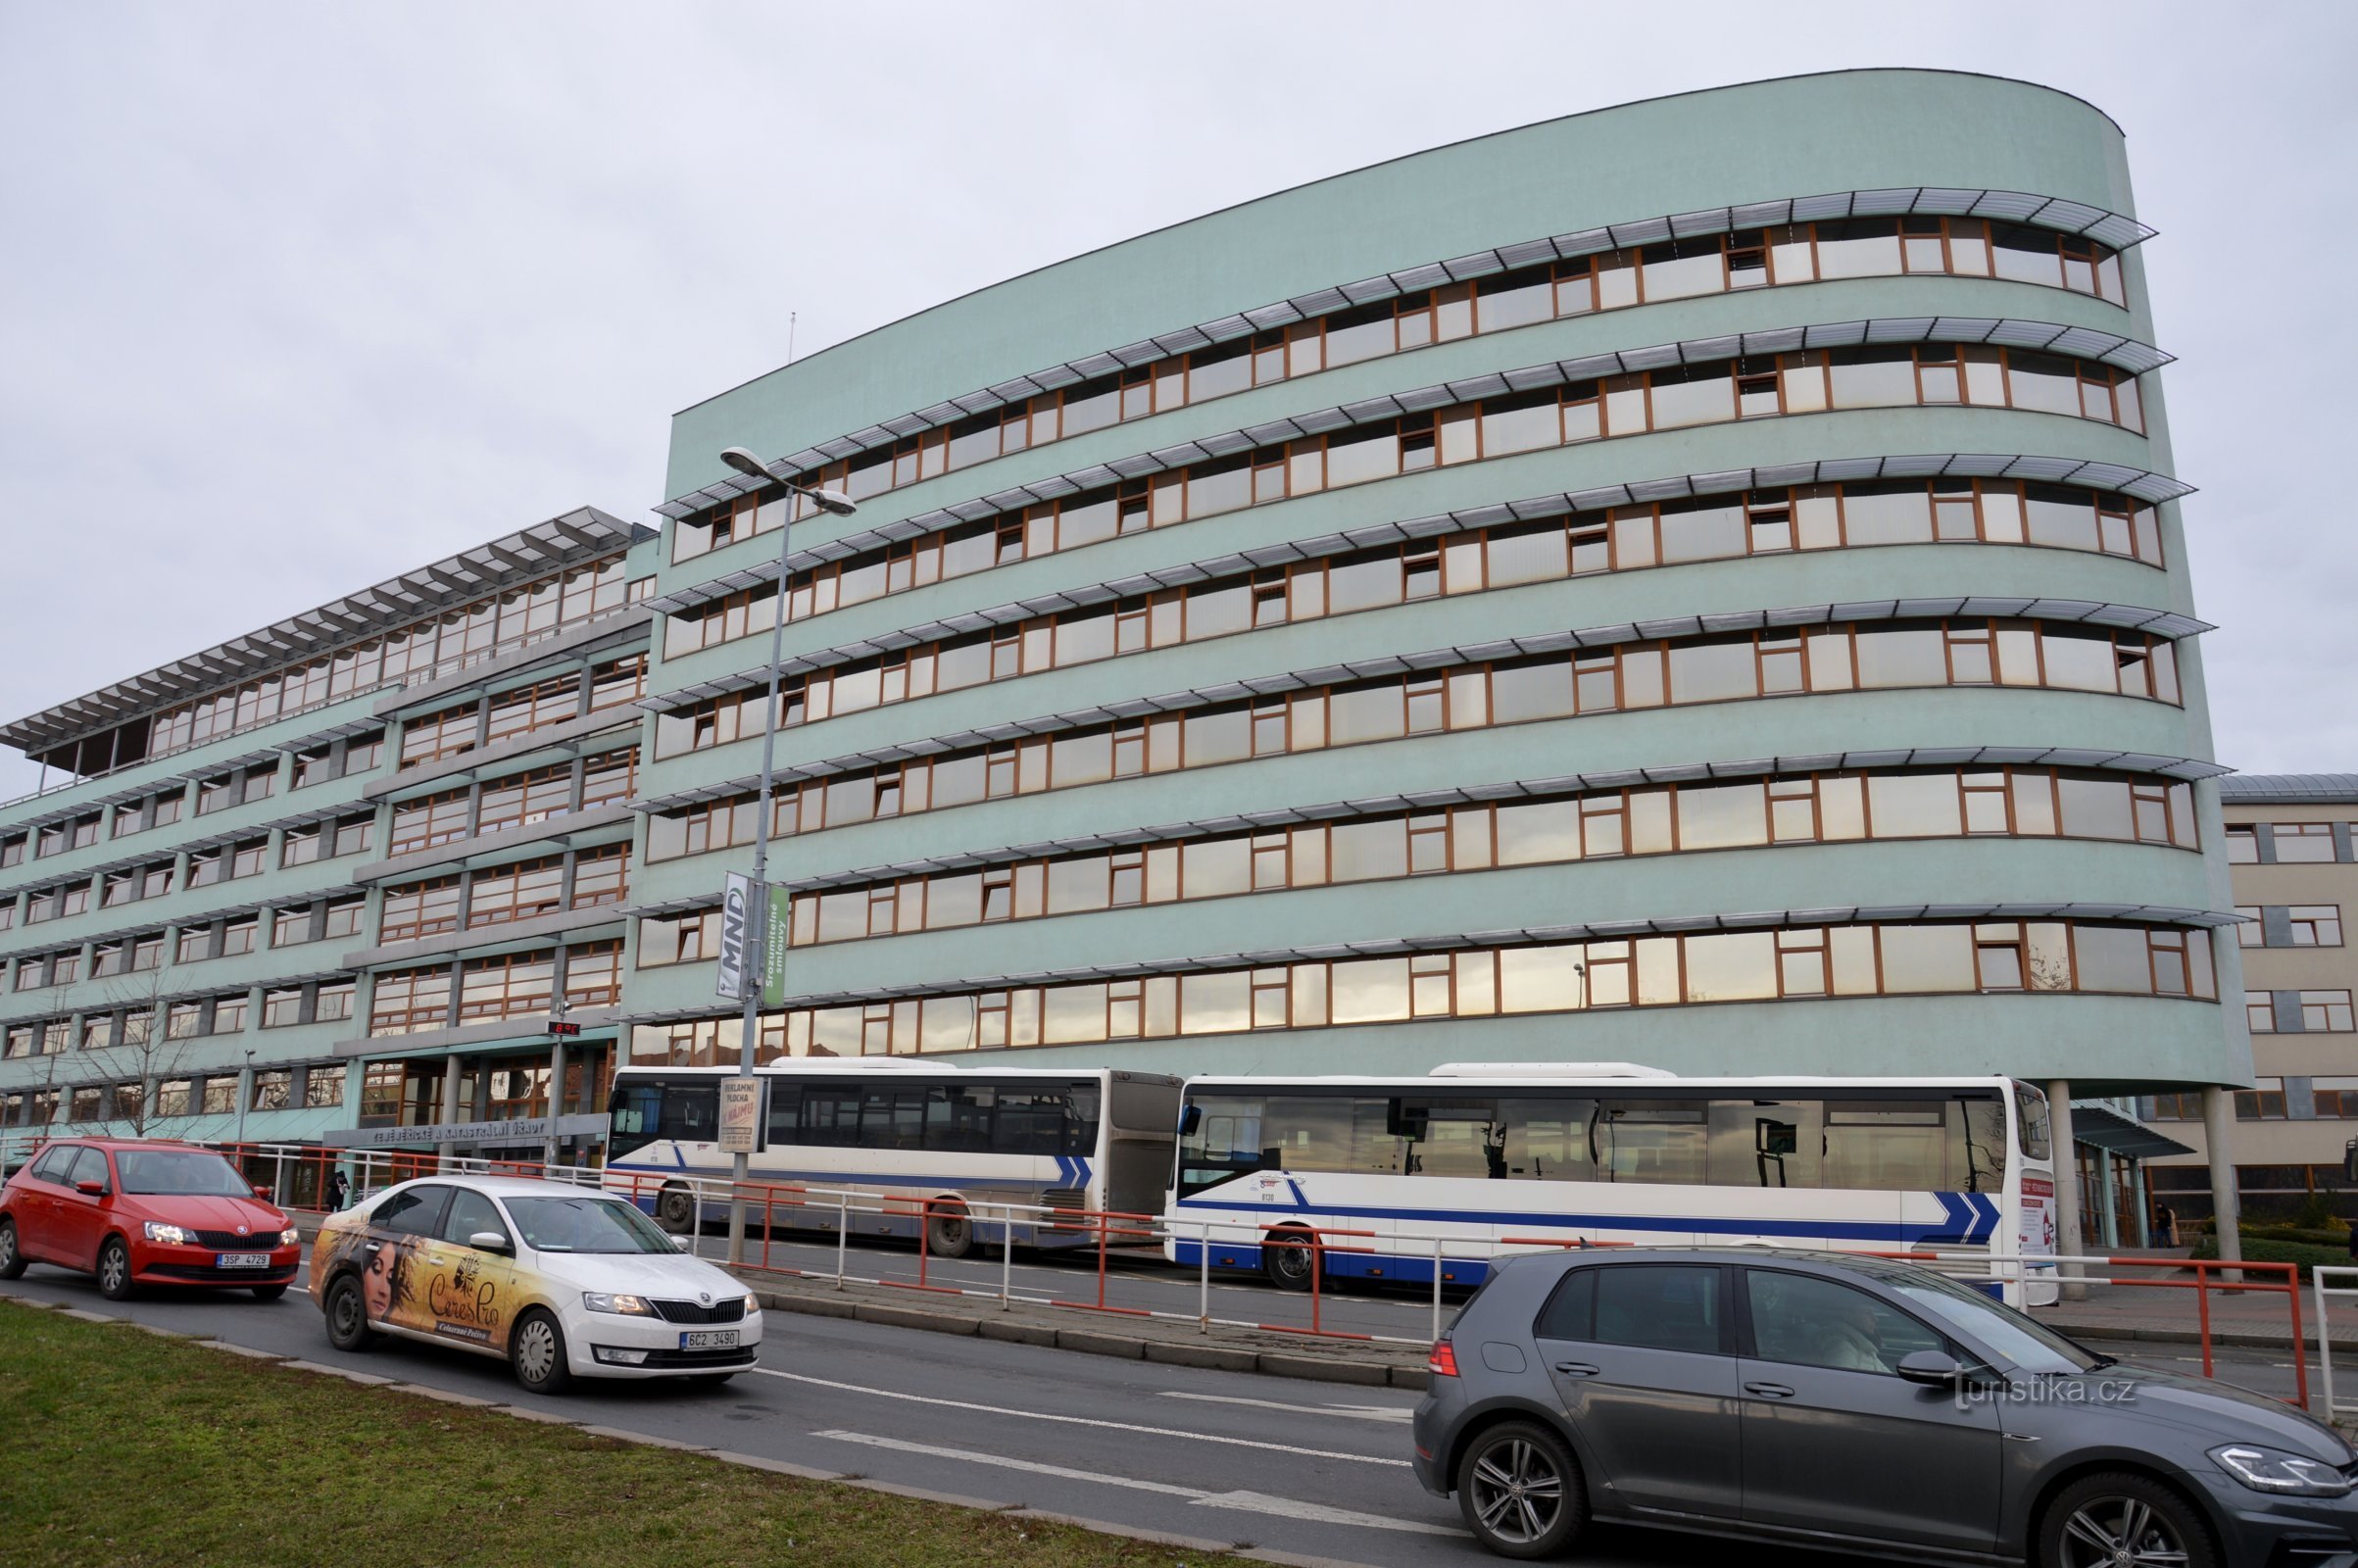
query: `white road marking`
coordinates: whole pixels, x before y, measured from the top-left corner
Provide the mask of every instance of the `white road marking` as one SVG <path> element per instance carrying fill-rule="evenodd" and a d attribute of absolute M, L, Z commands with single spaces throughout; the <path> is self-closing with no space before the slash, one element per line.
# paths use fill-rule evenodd
<path fill-rule="evenodd" d="M 1322 1523 L 1441 1536 L 1463 1536 L 1465 1531 L 1419 1521 L 1404 1520 L 1249 1492 L 1210 1493 L 1201 1489 L 1077 1469 L 1001 1455 L 927 1445 L 845 1431 L 814 1431 L 813 1437 L 938 1458 L 949 1459 L 1179 1497 L 1195 1505 Z"/>
<path fill-rule="evenodd" d="M 755 1373 L 804 1384 L 897 1400 L 1004 1416 L 1194 1441 L 1313 1457 L 1391 1467 L 1408 1467 L 1408 1460 L 1336 1451 L 1190 1431 L 984 1404 L 862 1386 L 756 1366 Z"/>
<path fill-rule="evenodd" d="M 1413 1419 L 1413 1410 L 1401 1407 L 1346 1405 L 1311 1405 L 1289 1403 L 1249 1397 L 1177 1391 L 1162 1391 L 1162 1396 L 1189 1400 L 1239 1405 L 1291 1412 L 1405 1424 Z"/>

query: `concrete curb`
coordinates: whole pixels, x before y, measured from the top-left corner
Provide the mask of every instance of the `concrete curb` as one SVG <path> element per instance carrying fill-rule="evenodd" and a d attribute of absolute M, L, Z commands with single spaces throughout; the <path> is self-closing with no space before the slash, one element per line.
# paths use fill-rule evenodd
<path fill-rule="evenodd" d="M 696 1454 L 710 1454 L 712 1450 L 702 1446 L 653 1435 L 607 1427 L 602 1425 L 580 1424 L 576 1428 L 583 1434 L 624 1443 Z M 489 1405 L 491 1401 L 467 1401 Z M 505 1406 L 492 1406 L 504 1410 Z"/>
<path fill-rule="evenodd" d="M 978 1311 L 872 1300 L 831 1290 L 805 1293 L 756 1285 L 752 1289 L 764 1309 L 965 1337 L 971 1336 L 1117 1358 L 1321 1382 L 1423 1392 L 1429 1381 L 1424 1366 L 1410 1363 L 1404 1348 L 1399 1361 L 1379 1359 L 1370 1348 L 1343 1340 L 1332 1353 L 1318 1353 L 1321 1342 L 1305 1340 L 1285 1349 L 1270 1348 L 1228 1331 L 1182 1337 L 1121 1332 L 1121 1319 L 1092 1319 L 1087 1327 L 1038 1321 L 993 1307 Z"/>

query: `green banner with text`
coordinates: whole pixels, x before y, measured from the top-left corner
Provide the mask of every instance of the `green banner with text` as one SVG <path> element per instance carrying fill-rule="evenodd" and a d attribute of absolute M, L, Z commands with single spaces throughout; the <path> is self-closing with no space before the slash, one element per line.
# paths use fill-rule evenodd
<path fill-rule="evenodd" d="M 791 893 L 786 887 L 772 884 L 766 887 L 767 902 L 762 924 L 762 949 L 761 974 L 761 993 L 763 1005 L 775 1007 L 783 1004 L 785 959 L 791 934 Z"/>

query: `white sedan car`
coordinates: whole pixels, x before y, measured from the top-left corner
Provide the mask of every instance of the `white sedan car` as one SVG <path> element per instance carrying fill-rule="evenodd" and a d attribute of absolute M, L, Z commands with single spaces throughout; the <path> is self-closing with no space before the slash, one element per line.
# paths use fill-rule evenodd
<path fill-rule="evenodd" d="M 330 1216 L 314 1242 L 309 1288 L 338 1349 L 362 1349 L 381 1332 L 509 1359 L 519 1384 L 532 1393 L 559 1393 L 574 1377 L 679 1377 L 715 1384 L 756 1363 L 761 1327 L 759 1303 L 738 1280 L 692 1255 L 624 1199 L 563 1183 L 512 1178 L 430 1177 L 389 1187 L 361 1207 Z"/>

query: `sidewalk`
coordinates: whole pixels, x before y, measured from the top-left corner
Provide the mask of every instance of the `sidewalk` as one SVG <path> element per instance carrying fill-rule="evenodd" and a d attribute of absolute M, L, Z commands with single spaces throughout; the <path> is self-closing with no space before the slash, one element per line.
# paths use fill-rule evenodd
<path fill-rule="evenodd" d="M 2191 1268 L 2156 1269 L 2114 1270 L 2112 1277 L 2177 1282 L 2170 1286 L 2089 1285 L 2086 1298 L 2033 1309 L 2035 1319 L 2076 1338 L 2191 1344 L 2200 1341 L 2200 1317 Z M 2217 1286 L 2208 1292 L 2208 1316 L 2214 1345 L 2257 1348 L 2290 1348 L 2292 1316 L 2282 1290 L 2242 1290 Z M 2336 1349 L 2358 1350 L 2358 1310 L 2345 1300 L 2332 1308 L 2332 1342 Z M 2314 1299 L 2307 1282 L 2300 1284 L 2301 1343 L 2313 1348 L 2318 1342 Z M 2159 1265 L 2186 1258 L 2188 1249 L 2121 1250 L 2113 1255 L 2148 1259 Z M 2284 1277 L 2273 1272 L 2251 1276 L 2256 1283 L 2274 1286 Z"/>

